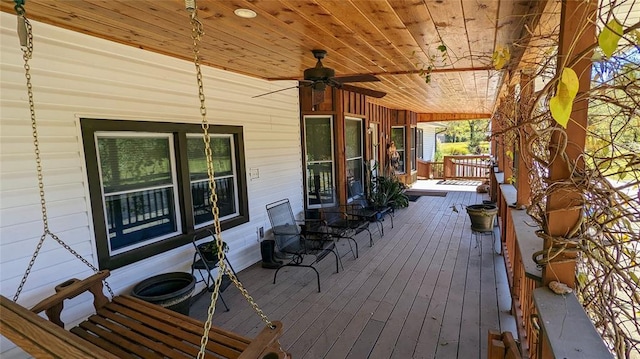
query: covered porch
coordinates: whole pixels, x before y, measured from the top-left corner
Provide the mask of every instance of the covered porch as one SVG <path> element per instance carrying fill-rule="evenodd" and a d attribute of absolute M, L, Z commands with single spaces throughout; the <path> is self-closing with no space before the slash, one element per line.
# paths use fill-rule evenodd
<path fill-rule="evenodd" d="M 467 213 L 452 211 L 451 206 L 479 203 L 489 198 L 461 185 L 466 191 L 449 191 L 446 197 L 422 196 L 407 208 L 396 210 L 393 230 L 387 219 L 384 238 L 374 233 L 375 244 L 370 248 L 363 232 L 357 237 L 360 247 L 360 257 L 354 260 L 348 250 L 346 241 L 341 241 L 344 269 L 336 274 L 332 260 L 323 260 L 317 266 L 321 276 L 322 292 L 317 293 L 314 274 L 306 268 L 289 268 L 279 272 L 277 284 L 273 284 L 273 270 L 261 268 L 259 263 L 240 272 L 238 276 L 270 319 L 283 321 L 285 331 L 279 343 L 296 358 L 479 358 L 487 356 L 487 331 L 492 330 L 517 332 L 514 318 L 510 314 L 511 302 L 504 262 L 501 255 L 495 252 L 491 236 L 476 236 L 472 234 Z M 232 286 L 222 294 L 231 310 L 227 312 L 219 304 L 214 317 L 214 325 L 248 336 L 254 336 L 264 325 L 238 291 Z M 207 292 L 193 303 L 190 315 L 205 321 L 210 298 Z M 495 249 L 500 250 L 498 240 Z"/>
<path fill-rule="evenodd" d="M 415 357 L 462 358 L 487 356 L 488 329 L 517 333 L 524 358 L 638 357 L 639 290 L 638 163 L 638 7 L 636 1 L 488 1 L 486 5 L 468 1 L 202 1 L 198 7 L 208 32 L 202 43 L 202 61 L 210 118 L 224 153 L 226 179 L 229 210 L 221 228 L 240 278 L 270 318 L 285 322 L 282 345 L 296 357 Z M 189 272 L 193 256 L 192 240 L 214 226 L 205 197 L 195 181 L 207 181 L 198 162 L 204 151 L 189 151 L 189 143 L 200 143 L 201 130 L 194 81 L 191 40 L 183 1 L 29 1 L 27 14 L 33 19 L 37 53 L 32 62 L 40 142 L 28 122 L 30 92 L 25 96 L 21 49 L 14 40 L 13 3 L 2 1 L 2 169 L 0 247 L 2 253 L 0 290 L 5 297 L 22 288 L 21 274 L 39 240 L 41 221 L 47 226 L 43 190 L 38 196 L 33 161 L 32 144 L 41 142 L 51 225 L 91 268 L 47 242 L 20 303 L 27 308 L 53 291 L 53 287 L 71 277 L 86 277 L 91 270 L 110 269 L 116 294 L 126 293 L 144 277 L 165 272 Z M 298 268 L 283 270 L 277 285 L 272 284 L 272 272 L 259 268 L 259 242 L 272 235 L 264 205 L 288 196 L 296 214 L 324 204 L 325 198 L 342 205 L 353 199 L 352 183 L 366 186 L 369 168 L 387 168 L 405 184 L 426 178 L 468 177 L 448 169 L 454 163 L 480 168 L 468 158 L 427 165 L 419 160 L 427 142 L 420 123 L 491 117 L 491 201 L 498 203 L 500 246 L 472 235 L 466 214 L 452 212 L 451 205 L 478 203 L 490 197 L 472 192 L 451 192 L 445 197 L 420 197 L 406 209 L 397 209 L 395 223 L 371 248 L 362 237 L 360 258 L 354 260 L 343 247 L 344 271 L 335 274 L 331 261 L 320 262 L 323 293 L 316 293 L 313 274 Z M 163 185 L 169 224 L 122 247 L 109 236 L 114 216 L 104 213 L 108 203 L 126 187 L 128 199 L 155 190 L 149 180 L 140 180 L 135 187 L 106 186 L 102 160 L 116 173 L 120 164 L 133 163 L 132 172 L 148 170 L 134 160 L 150 157 L 151 149 L 130 161 L 110 160 L 100 143 L 122 142 L 112 153 L 125 156 L 142 147 L 120 139 L 159 143 L 152 175 L 171 178 Z M 233 287 L 223 294 L 232 311 L 216 313 L 215 324 L 252 337 L 262 325 Z M 69 305 L 69 323 L 77 323 L 91 314 L 88 298 Z M 321 78 L 307 76 L 307 71 L 323 67 L 308 54 L 323 48 L 329 52 Z M 568 285 L 577 293 L 552 297 L 547 285 L 553 280 Z M 2 337 L 1 357 L 22 358 L 26 355 Z M 192 316 L 205 320 L 208 298 L 202 297 L 193 305 Z M 234 17 L 244 7 L 258 17 L 249 24 Z M 336 73 L 359 86 L 344 85 L 331 75 Z M 140 206 L 147 215 L 155 206 Z M 394 157 L 400 167 L 388 166 Z"/>

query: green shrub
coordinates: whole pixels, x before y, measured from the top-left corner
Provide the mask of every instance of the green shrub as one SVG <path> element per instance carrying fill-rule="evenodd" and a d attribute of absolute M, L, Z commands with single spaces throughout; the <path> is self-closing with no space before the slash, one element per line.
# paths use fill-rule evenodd
<path fill-rule="evenodd" d="M 470 154 L 468 147 L 468 142 L 456 142 L 454 143 L 443 143 L 439 145 L 439 149 L 440 148 L 444 156 L 451 155 L 466 155 Z M 489 154 L 489 142 L 485 141 L 481 141 L 479 145 L 482 151 L 480 152 L 483 154 Z"/>
<path fill-rule="evenodd" d="M 451 155 L 463 155 L 468 154 L 467 142 L 458 142 L 454 143 L 442 143 L 441 148 L 442 146 L 442 152 L 444 156 Z"/>

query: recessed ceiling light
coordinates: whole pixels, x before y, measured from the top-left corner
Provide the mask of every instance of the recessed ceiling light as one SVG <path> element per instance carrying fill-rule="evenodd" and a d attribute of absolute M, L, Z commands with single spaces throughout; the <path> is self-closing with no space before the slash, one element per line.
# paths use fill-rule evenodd
<path fill-rule="evenodd" d="M 255 18 L 257 15 L 258 14 L 254 11 L 249 9 L 241 8 L 237 8 L 239 9 L 234 10 L 234 14 L 239 17 L 244 18 Z"/>

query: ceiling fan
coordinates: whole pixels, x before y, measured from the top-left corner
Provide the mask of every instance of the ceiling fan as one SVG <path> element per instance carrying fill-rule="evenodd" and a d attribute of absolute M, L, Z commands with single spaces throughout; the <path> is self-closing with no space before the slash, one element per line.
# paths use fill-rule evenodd
<path fill-rule="evenodd" d="M 300 85 L 269 92 L 252 97 L 254 98 L 294 88 L 299 88 L 300 86 L 311 87 L 313 95 L 313 105 L 316 105 L 324 101 L 324 92 L 327 86 L 329 86 L 357 93 L 376 98 L 381 98 L 385 96 L 385 92 L 349 85 L 346 83 L 363 82 L 375 82 L 380 81 L 376 76 L 367 74 L 336 77 L 334 69 L 323 66 L 322 61 L 328 53 L 324 50 L 312 50 L 313 56 L 318 60 L 315 67 L 304 70 L 303 77 Z"/>

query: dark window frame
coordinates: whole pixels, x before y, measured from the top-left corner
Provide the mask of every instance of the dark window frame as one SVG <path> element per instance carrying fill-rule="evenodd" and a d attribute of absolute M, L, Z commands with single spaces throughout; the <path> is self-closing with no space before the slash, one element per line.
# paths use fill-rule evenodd
<path fill-rule="evenodd" d="M 194 223 L 190 181 L 187 154 L 187 134 L 202 133 L 202 129 L 199 124 L 97 119 L 82 118 L 80 121 L 93 220 L 99 267 L 101 269 L 116 269 L 156 255 L 189 243 L 194 235 L 199 235 L 208 230 L 213 228 L 213 224 L 202 227 L 196 229 Z M 95 133 L 103 131 L 119 132 L 172 133 L 175 157 L 176 177 L 182 233 L 153 243 L 111 256 L 109 251 L 107 227 L 105 221 L 104 202 L 97 157 Z M 249 217 L 243 131 L 243 126 L 210 125 L 209 130 L 210 134 L 233 134 L 236 166 L 239 212 L 238 216 L 221 221 L 221 231 L 249 222 Z"/>

